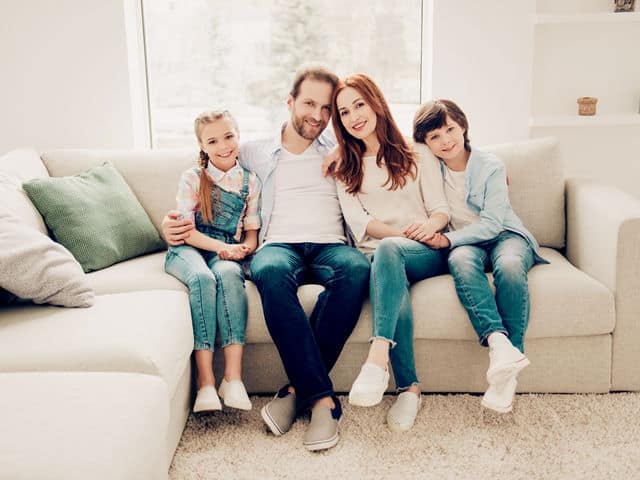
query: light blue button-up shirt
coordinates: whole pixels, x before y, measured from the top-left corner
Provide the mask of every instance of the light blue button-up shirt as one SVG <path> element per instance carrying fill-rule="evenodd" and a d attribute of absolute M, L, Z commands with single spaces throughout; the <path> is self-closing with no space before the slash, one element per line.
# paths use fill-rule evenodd
<path fill-rule="evenodd" d="M 242 166 L 256 173 L 262 184 L 261 221 L 262 227 L 259 234 L 259 244 L 263 243 L 268 231 L 270 219 L 274 208 L 275 190 L 275 177 L 274 173 L 282 151 L 282 130 L 276 136 L 262 140 L 243 142 L 240 147 L 239 161 Z M 327 155 L 336 144 L 332 131 L 325 130 L 319 137 L 314 140 L 309 148 L 314 148 L 323 156 Z"/>
<path fill-rule="evenodd" d="M 514 232 L 525 238 L 533 249 L 535 258 L 537 263 L 549 263 L 539 255 L 539 245 L 533 236 L 525 227 L 514 211 L 509 201 L 505 164 L 493 154 L 476 149 L 472 149 L 465 171 L 465 201 L 470 210 L 479 216 L 479 220 L 472 223 L 458 230 L 445 233 L 451 244 L 451 248 L 462 245 L 475 244 L 493 239 L 505 230 Z M 441 167 L 443 179 L 445 178 L 445 164 L 441 160 Z"/>

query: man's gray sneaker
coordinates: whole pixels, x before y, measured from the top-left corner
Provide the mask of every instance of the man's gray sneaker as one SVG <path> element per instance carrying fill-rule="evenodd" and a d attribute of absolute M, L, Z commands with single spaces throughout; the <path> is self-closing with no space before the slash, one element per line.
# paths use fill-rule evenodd
<path fill-rule="evenodd" d="M 261 415 L 264 421 L 274 435 L 279 436 L 289 431 L 296 417 L 296 396 L 288 391 L 288 385 L 279 390 L 271 401 L 261 409 Z"/>
<path fill-rule="evenodd" d="M 303 443 L 306 448 L 311 451 L 323 450 L 333 447 L 338 443 L 339 439 L 338 423 L 342 415 L 341 405 L 337 398 L 333 397 L 336 407 L 331 409 L 324 405 L 319 404 L 312 408 L 311 415 L 311 420 L 303 438 Z"/>

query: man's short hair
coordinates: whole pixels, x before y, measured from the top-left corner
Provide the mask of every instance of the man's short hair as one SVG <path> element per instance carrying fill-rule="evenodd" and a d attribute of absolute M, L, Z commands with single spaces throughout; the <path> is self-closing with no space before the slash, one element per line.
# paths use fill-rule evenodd
<path fill-rule="evenodd" d="M 297 69 L 290 94 L 295 100 L 299 94 L 300 86 L 303 81 L 309 78 L 310 79 L 327 82 L 327 83 L 331 84 L 333 90 L 337 85 L 339 80 L 336 74 L 334 73 L 326 67 L 321 65 L 305 65 Z"/>

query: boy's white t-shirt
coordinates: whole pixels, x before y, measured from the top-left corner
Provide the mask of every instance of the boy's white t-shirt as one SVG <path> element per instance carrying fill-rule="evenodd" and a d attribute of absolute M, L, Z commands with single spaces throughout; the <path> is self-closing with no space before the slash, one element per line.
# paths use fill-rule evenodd
<path fill-rule="evenodd" d="M 319 243 L 346 243 L 346 238 L 344 233 L 342 216 L 334 179 L 330 176 L 324 177 L 321 171 L 323 156 L 312 147 L 299 155 L 295 155 L 282 148 L 275 172 L 275 189 L 274 206 L 264 243 L 300 243 L 304 242 Z"/>
<path fill-rule="evenodd" d="M 470 210 L 465 201 L 466 196 L 465 171 L 454 171 L 450 169 L 445 165 L 444 171 L 445 175 L 444 182 L 444 189 L 446 198 L 450 208 L 451 217 L 450 222 L 450 227 L 454 230 L 458 230 L 478 220 L 479 216 Z"/>

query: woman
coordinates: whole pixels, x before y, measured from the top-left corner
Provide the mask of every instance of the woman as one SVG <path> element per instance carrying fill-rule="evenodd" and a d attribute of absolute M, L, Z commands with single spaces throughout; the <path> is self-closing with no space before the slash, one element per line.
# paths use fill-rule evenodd
<path fill-rule="evenodd" d="M 354 74 L 340 82 L 333 94 L 333 124 L 342 160 L 335 172 L 339 197 L 344 216 L 359 249 L 371 259 L 370 294 L 373 313 L 373 332 L 369 354 L 349 393 L 350 404 L 369 407 L 380 402 L 387 388 L 389 379 L 388 366 L 390 361 L 399 395 L 386 416 L 389 428 L 395 431 L 409 430 L 414 423 L 421 401 L 413 350 L 413 321 L 408 286 L 419 280 L 447 272 L 446 252 L 432 249 L 423 243 L 429 240 L 449 222 L 449 215 L 437 160 L 421 145 L 415 153 L 402 136 L 379 89 L 372 79 L 363 74 Z"/>

